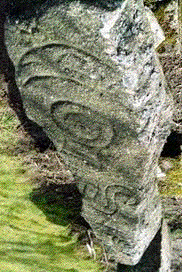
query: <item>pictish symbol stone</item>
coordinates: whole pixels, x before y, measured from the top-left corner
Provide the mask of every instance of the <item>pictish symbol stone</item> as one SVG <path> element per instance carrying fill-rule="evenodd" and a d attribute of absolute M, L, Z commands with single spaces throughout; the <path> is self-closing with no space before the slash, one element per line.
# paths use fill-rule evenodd
<path fill-rule="evenodd" d="M 7 20 L 6 31 L 6 41 L 9 54 L 15 66 L 17 86 L 20 90 L 25 109 L 28 117 L 41 126 L 53 142 L 67 164 L 74 177 L 82 196 L 82 215 L 88 222 L 97 237 L 104 246 L 108 259 L 134 266 L 140 259 L 161 226 L 161 206 L 156 181 L 156 171 L 159 157 L 163 146 L 170 131 L 170 119 L 172 115 L 170 106 L 171 102 L 164 89 L 165 84 L 154 48 L 154 41 L 151 30 L 142 1 L 136 0 L 129 0 L 61 1 L 55 0 L 51 5 L 46 1 L 41 1 L 39 13 L 19 18 L 15 21 Z M 31 24 L 35 26 L 37 31 L 26 31 Z"/>

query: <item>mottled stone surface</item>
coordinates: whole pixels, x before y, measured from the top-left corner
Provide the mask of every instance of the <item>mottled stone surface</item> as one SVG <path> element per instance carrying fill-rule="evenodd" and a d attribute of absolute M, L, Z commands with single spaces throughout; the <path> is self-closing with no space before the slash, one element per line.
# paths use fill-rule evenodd
<path fill-rule="evenodd" d="M 157 48 L 165 39 L 164 31 L 163 31 L 158 22 L 157 19 L 153 13 L 150 8 L 146 7 L 145 6 L 146 12 L 146 14 L 148 18 L 152 32 L 153 32 L 154 42 L 154 48 Z"/>
<path fill-rule="evenodd" d="M 161 208 L 156 181 L 157 161 L 170 129 L 171 110 L 170 106 L 171 102 L 165 91 L 165 85 L 162 72 L 154 48 L 154 39 L 146 13 L 141 1 L 123 1 L 55 1 L 51 7 L 47 4 L 41 4 L 36 11 L 28 16 L 13 16 L 6 23 L 6 42 L 9 54 L 14 63 L 16 71 L 16 80 L 22 96 L 28 117 L 38 123 L 44 130 L 58 149 L 69 166 L 78 184 L 78 188 L 83 195 L 83 203 L 82 214 L 104 246 L 108 259 L 125 264 L 133 265 L 138 262 L 159 229 L 161 224 Z"/>
<path fill-rule="evenodd" d="M 171 262 L 171 254 L 170 245 L 169 232 L 167 224 L 165 220 L 164 219 L 161 227 L 157 233 L 147 249 L 143 255 L 141 259 L 137 264 L 133 266 L 121 264 L 118 265 L 118 268 L 117 272 L 171 272 L 170 268 Z"/>

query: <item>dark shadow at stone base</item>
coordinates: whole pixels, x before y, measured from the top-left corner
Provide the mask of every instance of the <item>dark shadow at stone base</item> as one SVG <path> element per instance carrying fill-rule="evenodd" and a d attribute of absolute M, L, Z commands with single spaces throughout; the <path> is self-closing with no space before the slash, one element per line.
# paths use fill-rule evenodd
<path fill-rule="evenodd" d="M 118 264 L 118 268 L 117 269 L 118 272 L 158 272 L 160 268 L 161 258 L 161 243 L 162 239 L 161 234 L 161 229 L 160 229 L 153 240 L 140 261 L 137 265 L 133 266 L 121 264 Z"/>
<path fill-rule="evenodd" d="M 181 154 L 181 150 L 180 146 L 182 145 L 182 134 L 177 132 L 178 131 L 172 131 L 168 137 L 166 143 L 163 148 L 161 155 L 163 157 L 169 157 L 174 158 L 180 155 Z"/>
<path fill-rule="evenodd" d="M 84 219 L 81 215 L 82 203 L 82 197 L 75 183 L 68 183 L 58 184 L 43 182 L 39 187 L 34 189 L 30 195 L 31 201 L 39 208 L 43 211 L 46 216 L 47 220 L 55 224 L 62 225 L 66 225 L 72 222 L 72 223 L 80 225 L 89 229 L 90 227 L 88 223 Z"/>

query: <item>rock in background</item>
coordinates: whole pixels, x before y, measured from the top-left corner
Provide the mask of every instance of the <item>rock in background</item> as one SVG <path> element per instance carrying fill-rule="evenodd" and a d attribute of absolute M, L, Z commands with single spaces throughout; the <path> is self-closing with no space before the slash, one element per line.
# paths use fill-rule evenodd
<path fill-rule="evenodd" d="M 180 30 L 182 26 L 182 22 L 180 20 L 180 2 L 176 0 L 162 1 L 154 1 L 144 1 L 144 3 L 154 11 L 158 19 L 159 23 L 163 30 L 165 34 L 165 39 L 162 43 L 158 48 L 158 52 L 163 68 L 168 85 L 173 98 L 175 109 L 173 112 L 173 120 L 175 124 L 173 128 L 178 133 L 182 134 L 182 90 L 182 72 L 181 51 Z M 182 140 L 180 140 L 180 145 L 182 145 Z"/>

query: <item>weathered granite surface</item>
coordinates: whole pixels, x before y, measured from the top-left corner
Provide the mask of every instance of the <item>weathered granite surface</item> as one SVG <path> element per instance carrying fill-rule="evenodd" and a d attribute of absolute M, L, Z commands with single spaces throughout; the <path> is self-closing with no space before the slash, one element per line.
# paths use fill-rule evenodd
<path fill-rule="evenodd" d="M 83 195 L 83 203 L 82 214 L 104 246 L 108 259 L 125 264 L 135 265 L 139 260 L 161 226 L 161 206 L 156 181 L 156 170 L 160 153 L 170 131 L 171 109 L 171 101 L 165 90 L 165 84 L 163 76 L 154 48 L 154 40 L 145 8 L 140 0 L 110 1 L 56 1 L 50 6 L 47 2 L 37 7 L 36 12 L 18 15 L 13 13 L 6 24 L 6 43 L 9 54 L 15 66 L 17 83 L 20 90 L 28 117 L 40 125 L 61 153 L 77 181 L 79 190 Z"/>
<path fill-rule="evenodd" d="M 165 220 L 163 220 L 162 225 L 147 249 L 143 255 L 140 261 L 136 265 L 132 266 L 122 264 L 118 264 L 118 268 L 117 272 L 167 272 L 171 272 L 170 268 L 171 262 L 170 241 L 169 236 L 169 232 L 168 227 Z"/>

